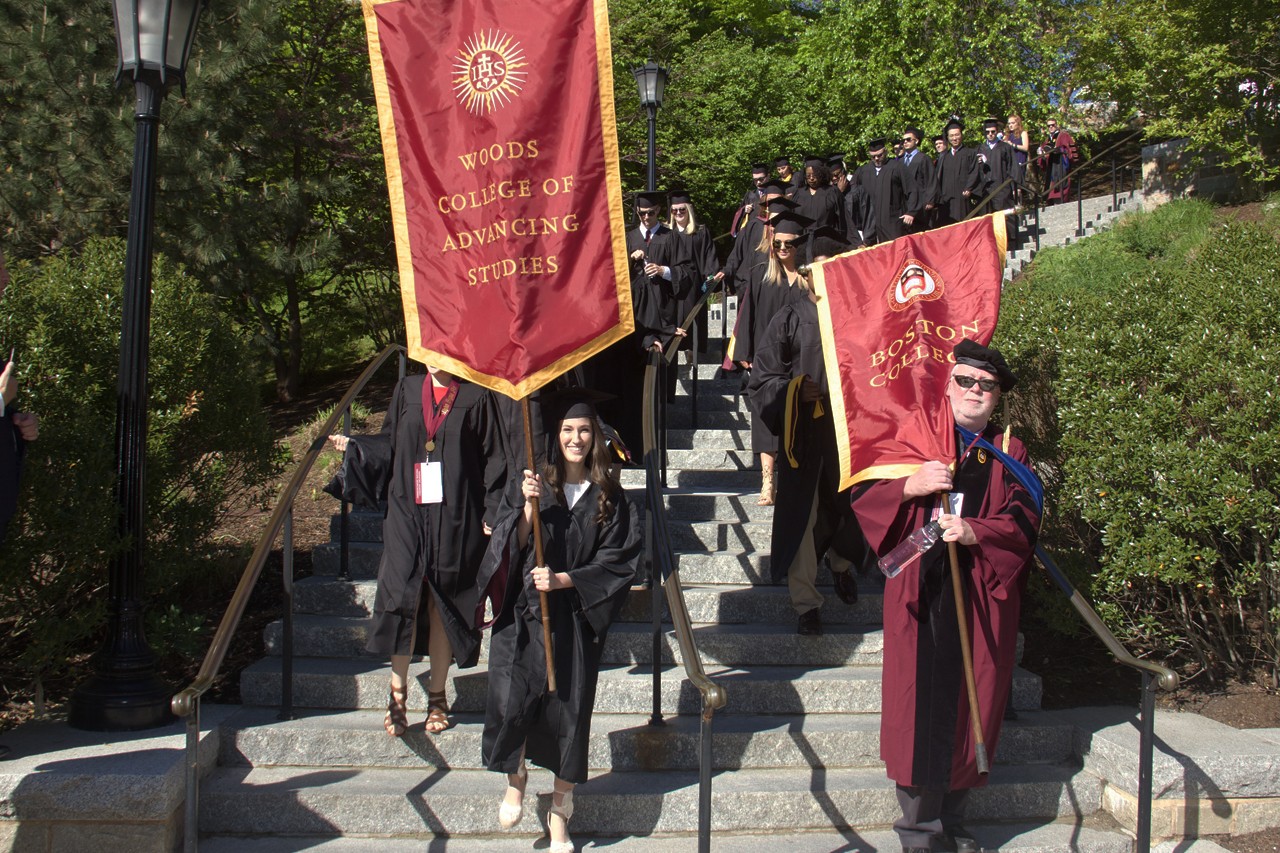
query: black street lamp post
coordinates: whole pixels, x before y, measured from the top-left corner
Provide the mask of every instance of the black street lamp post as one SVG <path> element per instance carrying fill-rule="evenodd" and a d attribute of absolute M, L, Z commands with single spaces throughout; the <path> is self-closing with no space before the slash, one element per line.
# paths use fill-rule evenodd
<path fill-rule="evenodd" d="M 134 166 L 128 227 L 117 401 L 116 438 L 116 495 L 119 511 L 119 531 L 125 547 L 111 559 L 108 582 L 108 637 L 94 659 L 94 674 L 73 692 L 68 719 L 72 727 L 101 731 L 124 731 L 152 728 L 172 721 L 169 703 L 172 689 L 157 676 L 155 657 L 143 633 L 141 582 L 145 533 L 144 467 L 147 425 L 147 384 L 152 268 L 152 234 L 159 113 L 164 94 L 173 83 L 182 82 L 204 0 L 113 0 L 120 63 L 116 80 L 127 77 L 133 80 L 136 94 Z"/>
<path fill-rule="evenodd" d="M 662 105 L 667 75 L 666 69 L 650 60 L 643 66 L 633 70 L 638 88 L 641 105 L 647 108 L 648 117 L 647 164 L 646 191 L 652 192 L 656 190 L 656 115 Z"/>

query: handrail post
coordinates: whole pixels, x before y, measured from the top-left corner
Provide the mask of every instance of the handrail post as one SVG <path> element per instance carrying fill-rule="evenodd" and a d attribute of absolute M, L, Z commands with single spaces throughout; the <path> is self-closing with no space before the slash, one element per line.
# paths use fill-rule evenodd
<path fill-rule="evenodd" d="M 655 395 L 658 420 L 657 427 L 656 444 L 658 449 L 661 475 L 661 485 L 664 490 L 668 487 L 667 466 L 667 448 L 666 431 L 667 421 L 666 417 L 668 376 L 667 372 L 670 366 L 666 359 L 659 357 L 659 363 L 658 382 L 659 386 Z"/>
<path fill-rule="evenodd" d="M 1136 853 L 1149 853 L 1151 841 L 1152 788 L 1155 709 L 1155 685 L 1151 673 L 1143 670 L 1140 720 L 1139 769 L 1136 838 Z"/>
<path fill-rule="evenodd" d="M 1117 165 L 1115 154 L 1111 155 L 1111 174 L 1112 196 L 1112 212 L 1116 211 L 1118 207 Z"/>
<path fill-rule="evenodd" d="M 652 712 L 649 722 L 651 726 L 665 725 L 661 707 L 661 677 L 662 651 L 661 622 L 664 580 L 660 562 L 654 553 L 656 544 L 653 519 L 648 519 L 647 532 L 649 539 L 652 558 L 650 570 L 651 616 L 652 628 Z M 658 494 L 649 500 L 650 514 L 662 511 L 661 505 L 662 497 Z"/>
<path fill-rule="evenodd" d="M 692 344 L 690 352 L 691 400 L 691 422 L 692 430 L 696 433 L 698 426 L 698 370 L 699 366 L 698 353 L 700 344 L 697 317 L 689 328 L 692 334 Z"/>
<path fill-rule="evenodd" d="M 1034 231 L 1036 252 L 1040 252 L 1041 246 L 1040 236 L 1041 230 L 1040 215 L 1041 211 L 1040 200 L 1037 198 L 1035 209 L 1035 227 Z"/>
<path fill-rule="evenodd" d="M 340 558 L 339 579 L 343 581 L 349 580 L 350 575 L 349 566 L 349 518 L 350 504 L 345 499 L 340 502 Z M 350 436 L 352 423 L 351 409 L 348 405 L 344 412 L 343 419 L 343 436 Z"/>
<path fill-rule="evenodd" d="M 710 853 L 711 843 L 711 811 L 713 743 L 712 725 L 714 709 L 709 707 L 705 694 L 701 716 L 699 777 L 698 853 Z"/>
<path fill-rule="evenodd" d="M 293 718 L 293 570 L 294 563 L 293 542 L 293 509 L 291 505 L 284 520 L 282 552 L 283 556 L 282 585 L 283 597 L 281 683 L 281 706 L 278 720 L 288 720 Z"/>
<path fill-rule="evenodd" d="M 187 716 L 186 725 L 185 760 L 185 790 L 183 835 L 184 839 L 184 853 L 198 853 L 199 785 L 199 756 L 198 752 L 200 727 L 200 700 L 197 696 L 193 704 L 193 711 Z"/>
<path fill-rule="evenodd" d="M 1077 188 L 1077 226 L 1076 237 L 1084 237 L 1083 212 L 1083 199 L 1082 194 L 1083 186 L 1083 182 L 1078 176 L 1074 181 Z"/>

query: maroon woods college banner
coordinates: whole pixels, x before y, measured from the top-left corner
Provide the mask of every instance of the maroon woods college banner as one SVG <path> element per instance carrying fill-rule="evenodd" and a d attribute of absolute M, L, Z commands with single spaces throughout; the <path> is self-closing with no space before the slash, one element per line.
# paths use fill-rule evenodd
<path fill-rule="evenodd" d="M 619 176 L 606 0 L 364 0 L 364 11 L 384 149 L 410 355 L 519 399 L 633 330 Z"/>
<path fill-rule="evenodd" d="M 945 393 L 956 343 L 966 337 L 985 345 L 990 342 L 997 321 L 1006 245 L 1005 216 L 1001 213 L 896 240 L 816 264 L 814 273 L 827 374 L 841 458 L 841 489 L 867 479 L 889 479 L 910 475 L 923 461 L 954 459 L 954 428 Z"/>

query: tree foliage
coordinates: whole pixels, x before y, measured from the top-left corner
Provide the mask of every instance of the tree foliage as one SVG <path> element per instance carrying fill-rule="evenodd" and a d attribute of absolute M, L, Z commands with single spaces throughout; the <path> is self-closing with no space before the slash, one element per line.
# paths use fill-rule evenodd
<path fill-rule="evenodd" d="M 0 636 L 0 657 L 21 667 L 24 677 L 38 678 L 49 667 L 62 667 L 69 654 L 86 651 L 87 639 L 102 626 L 102 588 L 108 563 L 119 542 L 112 489 L 115 477 L 113 446 L 124 255 L 123 240 L 89 240 L 79 253 L 65 252 L 44 261 L 18 263 L 0 306 L 0 338 L 15 349 L 21 384 L 20 406 L 40 415 L 40 438 L 28 446 L 20 505 L 0 554 L 0 610 L 9 615 Z M 159 601 L 182 605 L 175 591 L 209 569 L 210 538 L 231 496 L 252 492 L 277 470 L 277 455 L 261 408 L 246 390 L 257 387 L 243 343 L 197 282 L 176 265 L 160 257 L 154 272 L 146 474 L 148 592 Z"/>

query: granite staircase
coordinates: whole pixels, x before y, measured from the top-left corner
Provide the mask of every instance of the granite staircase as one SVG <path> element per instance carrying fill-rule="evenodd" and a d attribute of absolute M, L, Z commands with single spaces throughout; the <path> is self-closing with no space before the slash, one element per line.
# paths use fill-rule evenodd
<path fill-rule="evenodd" d="M 685 378 L 669 415 L 669 488 L 666 501 L 690 614 L 706 669 L 728 690 L 728 706 L 714 722 L 713 848 L 896 851 L 896 800 L 878 757 L 881 653 L 881 588 L 877 578 L 862 578 L 857 605 L 846 606 L 835 597 L 825 568 L 818 578 L 828 595 L 822 637 L 799 637 L 786 588 L 768 583 L 771 509 L 756 506 L 759 474 L 752 455 L 745 401 L 735 395 L 737 380 L 699 366 L 699 424 L 692 428 Z M 389 676 L 386 662 L 362 654 L 380 550 L 380 521 L 360 512 L 351 516 L 350 578 L 338 578 L 339 548 L 335 541 L 314 551 L 315 575 L 296 584 L 294 719 L 279 722 L 281 625 L 266 629 L 268 656 L 242 672 L 242 706 L 221 727 L 219 764 L 201 784 L 200 829 L 204 851 L 365 850 L 411 849 L 495 851 L 543 849 L 551 776 L 533 768 L 524 823 L 511 832 L 501 832 L 496 814 L 505 779 L 480 767 L 487 645 L 477 668 L 453 673 L 450 690 L 457 726 L 439 736 L 424 733 L 426 662 L 414 662 L 410 683 L 411 730 L 401 739 L 389 738 L 381 729 Z M 590 781 L 579 787 L 571 830 L 581 849 L 696 850 L 700 697 L 682 676 L 681 653 L 669 630 L 663 636 L 661 697 L 665 724 L 652 726 L 651 593 L 636 589 L 607 641 L 593 725 Z M 1012 695 L 1020 719 L 1005 725 L 990 785 L 971 798 L 972 828 L 988 850 L 1128 852 L 1132 841 L 1101 812 L 1102 781 L 1078 768 L 1071 723 L 1039 709 L 1040 678 L 1019 668 Z M 643 470 L 624 471 L 624 484 L 635 501 L 642 497 Z"/>
<path fill-rule="evenodd" d="M 1004 269 L 1004 279 L 1009 282 L 1028 266 L 1039 250 L 1068 245 L 1106 228 L 1125 212 L 1141 207 L 1141 195 L 1132 191 L 1117 195 L 1114 205 L 1110 194 L 1083 199 L 1080 211 L 1074 201 L 1064 203 L 1041 209 L 1039 221 L 1040 249 L 1036 249 L 1035 232 L 1037 226 L 1034 211 L 1023 212 L 1017 216 L 1017 237 L 1009 241 L 1009 250 Z M 1083 219 L 1083 234 L 1077 233 Z"/>

